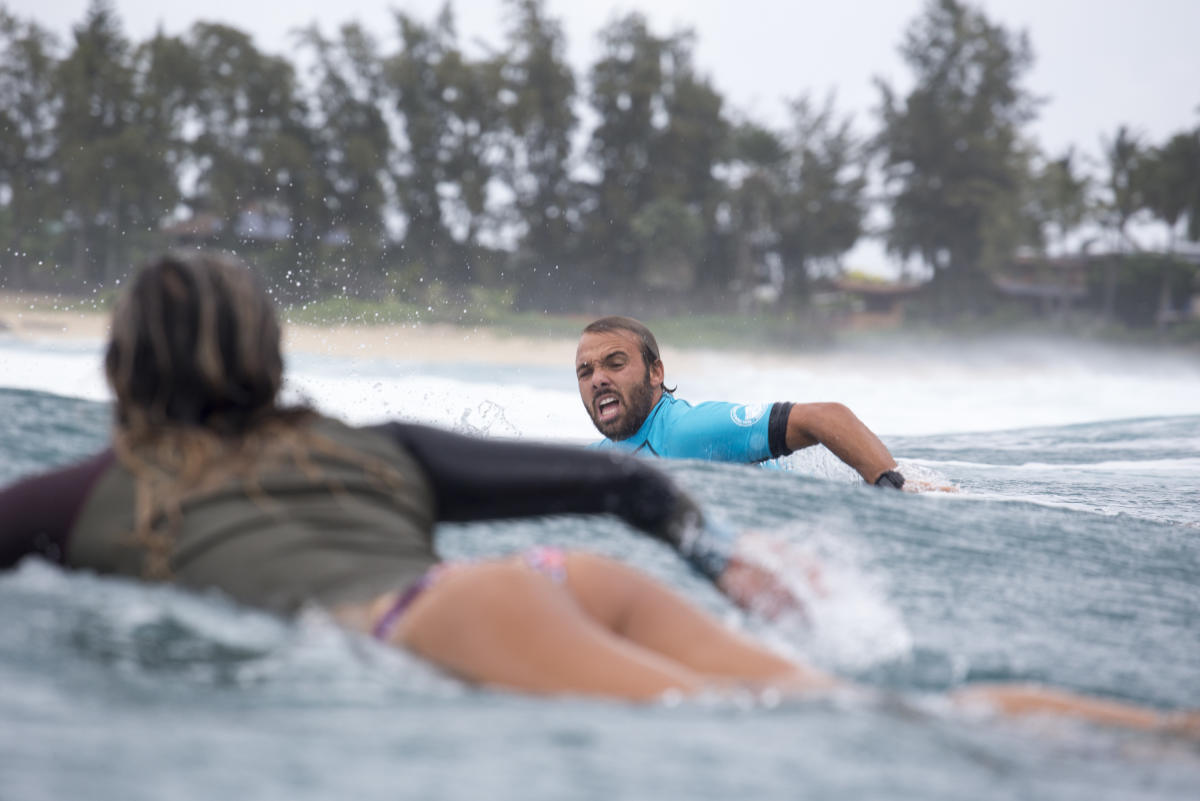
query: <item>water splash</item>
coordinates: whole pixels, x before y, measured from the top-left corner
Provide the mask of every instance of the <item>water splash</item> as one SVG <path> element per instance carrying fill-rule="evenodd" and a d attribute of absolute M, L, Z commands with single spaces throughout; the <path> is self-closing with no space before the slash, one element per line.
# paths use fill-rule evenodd
<path fill-rule="evenodd" d="M 775 618 L 760 634 L 793 654 L 836 670 L 853 672 L 910 654 L 914 640 L 897 607 L 888 598 L 885 577 L 864 567 L 869 558 L 865 545 L 824 523 L 813 528 L 798 524 L 768 533 L 747 534 L 738 540 L 737 555 L 773 573 L 804 606 L 804 614 L 786 614 Z"/>
<path fill-rule="evenodd" d="M 521 437 L 521 431 L 507 419 L 504 406 L 489 400 L 483 400 L 473 409 L 469 408 L 465 409 L 454 428 L 458 433 L 482 437 Z"/>

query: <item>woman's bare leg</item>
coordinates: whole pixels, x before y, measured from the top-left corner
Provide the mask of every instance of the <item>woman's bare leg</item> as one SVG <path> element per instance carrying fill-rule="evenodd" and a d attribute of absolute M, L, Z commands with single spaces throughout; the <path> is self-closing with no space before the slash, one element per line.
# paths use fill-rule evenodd
<path fill-rule="evenodd" d="M 418 597 L 393 633 L 392 641 L 473 682 L 539 693 L 578 693 L 647 700 L 672 689 L 691 694 L 718 683 L 713 678 L 764 683 L 790 690 L 820 690 L 837 684 L 833 677 L 784 659 L 729 629 L 666 587 L 630 567 L 599 556 L 577 553 L 568 555 L 566 588 L 516 560 L 457 566 Z M 976 685 L 951 694 L 953 701 L 965 705 L 981 705 L 1004 715 L 1072 717 L 1105 725 L 1167 730 L 1200 739 L 1200 712 L 1162 713 L 1146 708 L 1037 685 Z M 345 621 L 353 628 L 365 628 L 366 620 Z"/>
<path fill-rule="evenodd" d="M 531 692 L 593 694 L 640 700 L 652 699 L 671 689 L 693 694 L 705 687 L 705 679 L 683 665 L 612 633 L 587 615 L 566 588 L 515 560 L 458 566 L 439 579 L 415 600 L 393 633 L 392 641 L 475 683 Z"/>
<path fill-rule="evenodd" d="M 567 555 L 568 588 L 587 614 L 613 633 L 681 664 L 700 674 L 727 679 L 774 684 L 790 690 L 818 689 L 833 686 L 837 681 L 826 674 L 788 660 L 730 629 L 663 584 L 622 563 L 593 554 L 574 552 Z"/>
<path fill-rule="evenodd" d="M 1016 717 L 1045 715 L 1059 717 L 1071 717 L 1106 725 L 1145 729 L 1169 728 L 1178 718 L 1151 709 L 1117 701 L 1079 695 L 1063 690 L 1028 684 L 980 684 L 957 691 L 951 696 L 956 702 L 970 706 L 983 706 L 1005 715 Z"/>

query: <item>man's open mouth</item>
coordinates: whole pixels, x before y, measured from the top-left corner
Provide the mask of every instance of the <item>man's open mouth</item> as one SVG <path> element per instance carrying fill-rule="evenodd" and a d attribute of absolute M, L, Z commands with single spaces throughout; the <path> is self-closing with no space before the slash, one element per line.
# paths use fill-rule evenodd
<path fill-rule="evenodd" d="M 612 420 L 619 414 L 620 408 L 620 402 L 618 397 L 614 395 L 607 395 L 600 398 L 596 403 L 596 409 L 597 419 L 602 422 L 607 422 Z"/>

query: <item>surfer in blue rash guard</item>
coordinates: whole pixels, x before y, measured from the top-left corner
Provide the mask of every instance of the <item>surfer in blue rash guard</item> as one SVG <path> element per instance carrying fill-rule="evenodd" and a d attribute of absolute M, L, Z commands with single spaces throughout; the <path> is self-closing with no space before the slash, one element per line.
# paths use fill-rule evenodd
<path fill-rule="evenodd" d="M 872 485 L 901 489 L 905 481 L 888 449 L 845 405 L 838 403 L 788 403 L 746 405 L 718 402 L 691 404 L 674 396 L 674 390 L 665 386 L 665 370 L 655 338 L 646 326 L 632 317 L 612 316 L 596 320 L 583 329 L 577 350 L 575 366 L 581 399 L 597 430 L 606 438 L 591 447 L 663 457 L 749 463 L 763 462 L 821 443 Z"/>

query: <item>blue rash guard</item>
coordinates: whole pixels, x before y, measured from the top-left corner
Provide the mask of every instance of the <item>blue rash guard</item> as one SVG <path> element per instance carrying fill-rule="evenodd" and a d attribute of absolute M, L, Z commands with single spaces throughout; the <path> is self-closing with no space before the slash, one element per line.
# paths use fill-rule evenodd
<path fill-rule="evenodd" d="M 744 405 L 722 402 L 706 402 L 694 405 L 665 392 L 637 432 L 627 439 L 618 441 L 605 439 L 588 447 L 672 458 L 748 463 L 757 463 L 792 453 L 786 444 L 786 427 L 792 403 L 756 404 Z"/>

